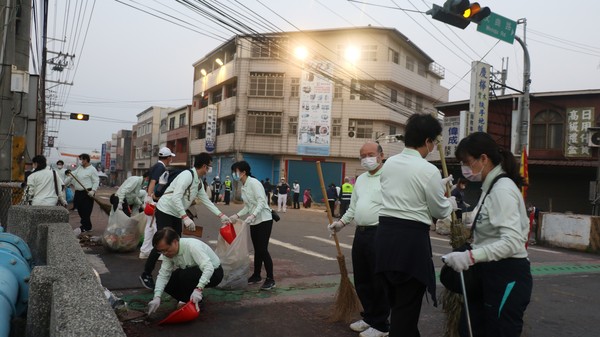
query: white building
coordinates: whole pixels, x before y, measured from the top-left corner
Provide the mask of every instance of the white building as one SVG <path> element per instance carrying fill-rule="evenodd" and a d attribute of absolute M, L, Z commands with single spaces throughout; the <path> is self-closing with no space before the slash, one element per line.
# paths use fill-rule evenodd
<path fill-rule="evenodd" d="M 165 119 L 169 111 L 173 110 L 173 108 L 151 106 L 137 115 L 137 124 L 134 125 L 132 130 L 133 172 L 134 175 L 141 175 L 151 167 L 158 159 L 158 153 L 160 146 L 166 144 L 166 136 L 162 140 L 160 129 L 161 120 Z"/>

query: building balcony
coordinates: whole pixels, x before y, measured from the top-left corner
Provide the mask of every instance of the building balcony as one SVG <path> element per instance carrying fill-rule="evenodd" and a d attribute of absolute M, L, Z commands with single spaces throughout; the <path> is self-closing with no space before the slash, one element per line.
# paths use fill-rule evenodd
<path fill-rule="evenodd" d="M 234 115 L 236 108 L 236 98 L 235 96 L 223 100 L 220 102 L 213 104 L 217 106 L 217 118 L 221 118 L 226 117 L 230 115 Z M 192 111 L 191 125 L 194 126 L 199 124 L 206 123 L 207 117 L 207 107 L 203 107 L 205 108 L 197 109 Z"/>
<path fill-rule="evenodd" d="M 195 81 L 194 86 L 194 90 L 193 95 L 195 96 L 200 95 L 207 90 L 216 86 L 236 76 L 236 62 L 229 62 L 218 68 L 210 72 L 206 75 Z"/>

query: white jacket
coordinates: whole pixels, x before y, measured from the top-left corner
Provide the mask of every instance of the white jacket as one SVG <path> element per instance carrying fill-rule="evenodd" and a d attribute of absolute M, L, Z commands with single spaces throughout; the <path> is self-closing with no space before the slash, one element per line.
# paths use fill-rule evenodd
<path fill-rule="evenodd" d="M 49 168 L 33 172 L 27 179 L 27 189 L 28 199 L 31 200 L 31 205 L 36 206 L 56 206 L 59 200 L 59 195 L 62 201 L 63 200 L 62 191 L 63 182 L 57 173 L 56 175 L 56 188 L 54 181 L 54 171 Z M 58 196 L 57 197 L 57 191 L 58 189 Z"/>
<path fill-rule="evenodd" d="M 141 206 L 143 199 L 140 198 L 140 192 L 144 179 L 142 176 L 131 176 L 124 181 L 115 194 L 119 198 L 119 202 L 127 201 L 129 205 L 134 205 Z"/>

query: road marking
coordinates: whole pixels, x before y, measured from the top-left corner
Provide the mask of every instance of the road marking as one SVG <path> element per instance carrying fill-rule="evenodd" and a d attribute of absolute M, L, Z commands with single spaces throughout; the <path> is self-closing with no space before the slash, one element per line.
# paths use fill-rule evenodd
<path fill-rule="evenodd" d="M 217 240 L 209 240 L 208 243 L 210 244 L 212 244 L 216 245 L 217 244 Z"/>
<path fill-rule="evenodd" d="M 436 237 L 430 237 L 430 239 L 435 240 L 447 242 L 451 241 L 449 239 L 445 239 Z"/>
<path fill-rule="evenodd" d="M 295 251 L 308 255 L 323 259 L 325 260 L 332 261 L 336 260 L 336 258 L 333 258 L 319 253 L 302 248 L 285 242 L 283 242 L 273 238 L 270 238 L 270 243 Z"/>
<path fill-rule="evenodd" d="M 305 238 L 313 239 L 321 242 L 328 243 L 328 244 L 335 245 L 335 241 L 332 240 L 334 239 L 328 239 L 320 237 L 312 236 L 305 236 Z M 341 243 L 339 243 L 340 247 L 342 247 L 348 249 L 352 249 L 352 246 L 347 244 Z"/>

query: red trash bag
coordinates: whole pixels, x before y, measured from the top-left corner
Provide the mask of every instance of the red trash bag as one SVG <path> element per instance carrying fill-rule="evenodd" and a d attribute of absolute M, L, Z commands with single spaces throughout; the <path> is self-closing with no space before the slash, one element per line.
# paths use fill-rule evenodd
<path fill-rule="evenodd" d="M 223 238 L 228 244 L 231 244 L 236 237 L 236 234 L 235 229 L 232 223 L 227 223 L 227 224 L 221 227 L 220 230 L 220 234 Z"/>

